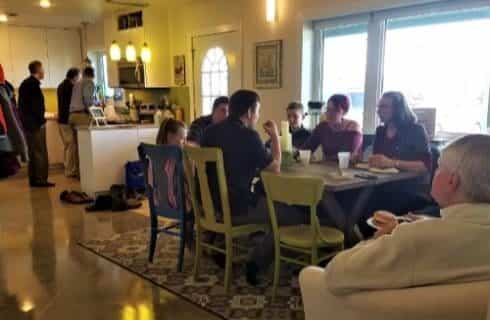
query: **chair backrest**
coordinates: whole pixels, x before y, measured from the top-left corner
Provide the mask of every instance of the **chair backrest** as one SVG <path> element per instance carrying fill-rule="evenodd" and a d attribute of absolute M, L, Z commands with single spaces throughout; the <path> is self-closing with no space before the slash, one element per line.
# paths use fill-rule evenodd
<path fill-rule="evenodd" d="M 224 167 L 224 162 L 222 152 L 219 148 L 208 148 L 188 146 L 184 147 L 186 173 L 191 191 L 192 202 L 194 211 L 195 211 L 198 223 L 206 225 L 215 225 L 224 223 L 225 227 L 231 227 L 231 217 L 228 192 Z M 218 186 L 217 186 L 221 202 L 221 208 L 223 217 L 223 221 L 219 220 L 217 216 L 217 211 L 213 202 L 213 198 L 210 190 L 209 179 L 207 172 L 207 167 L 215 165 Z M 194 172 L 197 172 L 197 180 L 199 187 L 201 204 L 199 203 L 197 194 L 196 181 L 194 178 Z"/>
<path fill-rule="evenodd" d="M 320 178 L 289 176 L 285 174 L 276 174 L 269 172 L 263 171 L 261 175 L 266 193 L 268 206 L 274 233 L 277 234 L 279 226 L 277 222 L 274 204 L 276 202 L 282 203 L 288 205 L 295 205 L 309 207 L 311 217 L 310 222 L 314 239 L 312 239 L 315 245 L 320 226 L 317 214 L 317 205 L 322 199 L 324 187 L 324 181 Z"/>
<path fill-rule="evenodd" d="M 151 217 L 159 216 L 182 221 L 184 218 L 185 208 L 183 156 L 181 148 L 173 146 L 142 144 L 138 148 L 139 157 L 143 163 L 146 191 L 149 201 Z"/>

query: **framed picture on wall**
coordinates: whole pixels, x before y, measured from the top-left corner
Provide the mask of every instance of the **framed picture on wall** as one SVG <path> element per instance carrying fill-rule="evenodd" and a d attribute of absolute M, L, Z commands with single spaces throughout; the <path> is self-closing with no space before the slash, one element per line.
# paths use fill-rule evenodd
<path fill-rule="evenodd" d="M 183 86 L 186 84 L 185 59 L 185 55 L 177 55 L 179 56 L 174 56 L 174 81 L 175 85 L 179 86 Z"/>
<path fill-rule="evenodd" d="M 282 84 L 282 40 L 278 40 L 274 41 L 260 42 L 255 44 L 255 75 L 254 80 L 255 84 L 255 88 L 262 89 L 270 89 L 281 88 Z"/>

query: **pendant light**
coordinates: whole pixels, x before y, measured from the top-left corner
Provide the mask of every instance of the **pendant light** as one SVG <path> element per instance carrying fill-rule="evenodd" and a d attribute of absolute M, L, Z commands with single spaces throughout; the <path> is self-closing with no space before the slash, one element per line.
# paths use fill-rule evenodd
<path fill-rule="evenodd" d="M 113 41 L 110 47 L 110 57 L 112 61 L 120 61 L 121 59 L 121 50 L 119 46 L 116 41 Z"/>
<path fill-rule="evenodd" d="M 41 7 L 45 9 L 47 9 L 51 7 L 51 3 L 50 0 L 40 0 L 39 4 L 40 6 Z"/>
<path fill-rule="evenodd" d="M 150 48 L 149 48 L 147 43 L 145 42 L 141 50 L 141 58 L 144 63 L 149 63 L 151 60 L 151 52 Z"/>
<path fill-rule="evenodd" d="M 3 13 L 1 13 L 0 16 L 0 23 L 7 23 L 9 19 L 8 20 L 8 15 Z"/>
<path fill-rule="evenodd" d="M 131 41 L 130 41 L 126 47 L 125 54 L 126 52 L 126 60 L 130 62 L 135 62 L 137 57 L 135 46 L 133 45 Z"/>

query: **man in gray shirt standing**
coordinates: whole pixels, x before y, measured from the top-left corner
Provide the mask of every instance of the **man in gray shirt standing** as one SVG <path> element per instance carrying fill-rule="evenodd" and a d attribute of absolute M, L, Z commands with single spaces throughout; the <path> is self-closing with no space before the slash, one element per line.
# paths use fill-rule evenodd
<path fill-rule="evenodd" d="M 71 99 L 70 108 L 69 123 L 74 131 L 74 134 L 76 146 L 75 165 L 76 171 L 75 176 L 79 176 L 79 164 L 78 145 L 76 127 L 90 124 L 90 120 L 89 107 L 100 105 L 97 97 L 96 86 L 94 81 L 95 75 L 95 70 L 91 67 L 86 67 L 83 71 L 83 79 L 74 85 Z"/>

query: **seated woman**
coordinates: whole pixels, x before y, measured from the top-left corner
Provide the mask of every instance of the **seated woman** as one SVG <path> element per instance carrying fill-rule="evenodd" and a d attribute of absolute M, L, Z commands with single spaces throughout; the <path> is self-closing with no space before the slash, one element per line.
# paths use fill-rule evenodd
<path fill-rule="evenodd" d="M 422 209 L 432 203 L 429 194 L 429 174 L 432 162 L 428 138 L 427 134 L 423 126 L 417 123 L 417 119 L 413 111 L 409 108 L 406 100 L 401 92 L 387 92 L 381 98 L 378 105 L 378 114 L 383 124 L 377 128 L 373 150 L 373 154 L 369 159 L 369 166 L 383 169 L 395 168 L 401 171 L 407 171 L 421 173 L 421 178 L 388 184 L 377 188 L 373 196 L 367 211 L 368 216 L 378 210 L 386 210 L 398 215 Z"/>
<path fill-rule="evenodd" d="M 156 140 L 156 144 L 161 145 L 174 145 L 183 147 L 185 143 L 187 134 L 187 130 L 186 126 L 183 122 L 173 119 L 166 119 L 161 125 Z"/>
<path fill-rule="evenodd" d="M 320 123 L 314 130 L 311 136 L 303 146 L 303 149 L 308 149 L 313 152 L 320 146 L 322 146 L 324 155 L 327 160 L 337 159 L 338 152 L 351 152 L 353 158 L 358 157 L 362 146 L 362 135 L 360 127 L 358 123 L 352 120 L 345 119 L 344 116 L 348 113 L 350 106 L 350 99 L 346 96 L 337 94 L 329 98 L 327 105 L 326 120 Z"/>

